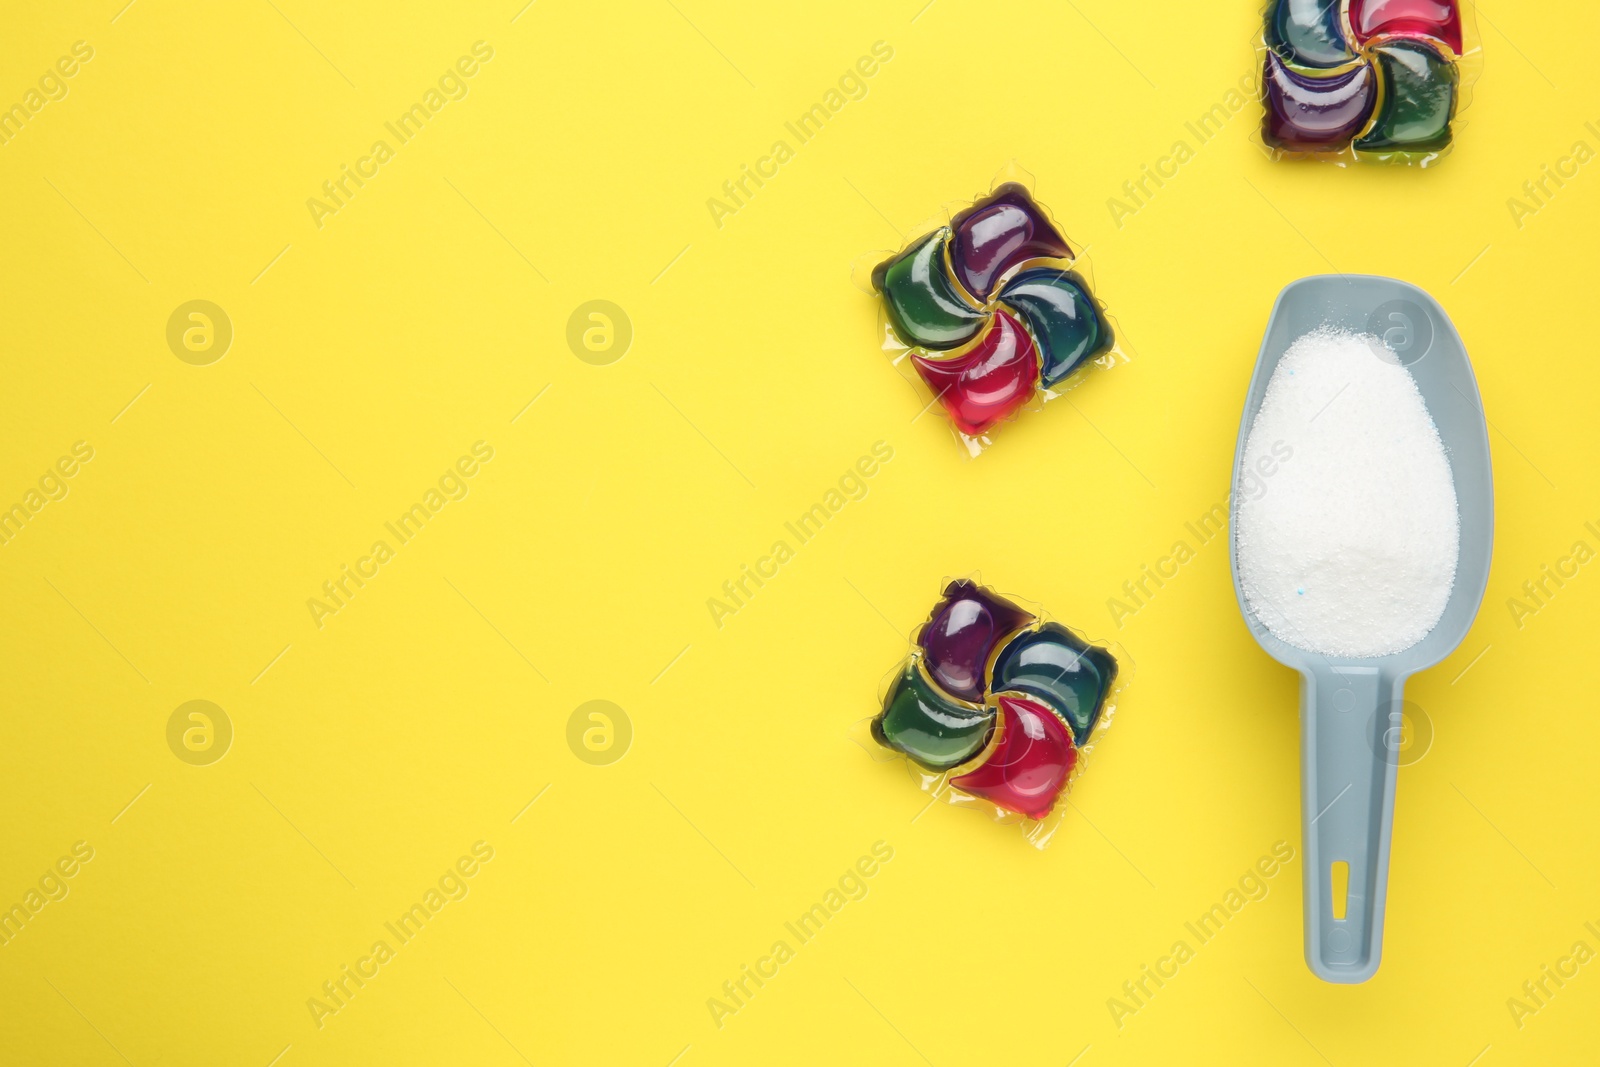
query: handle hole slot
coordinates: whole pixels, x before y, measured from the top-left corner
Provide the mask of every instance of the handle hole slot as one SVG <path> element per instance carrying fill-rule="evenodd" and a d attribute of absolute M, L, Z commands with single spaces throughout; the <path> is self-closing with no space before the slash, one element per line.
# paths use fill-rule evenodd
<path fill-rule="evenodd" d="M 1332 862 L 1329 869 L 1330 889 L 1329 897 L 1332 911 L 1332 918 L 1336 921 L 1344 921 L 1347 915 L 1349 878 L 1349 862 L 1341 860 Z"/>

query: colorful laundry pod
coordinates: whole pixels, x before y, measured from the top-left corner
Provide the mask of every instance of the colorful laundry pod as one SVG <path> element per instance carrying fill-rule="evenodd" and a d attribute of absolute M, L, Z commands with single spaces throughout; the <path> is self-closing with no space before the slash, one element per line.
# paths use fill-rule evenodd
<path fill-rule="evenodd" d="M 910 359 L 960 431 L 973 437 L 984 433 L 997 423 L 1016 413 L 1031 398 L 1039 379 L 1039 358 L 1032 339 L 1016 318 L 1004 311 L 996 311 L 988 329 L 966 349 L 938 358 L 913 352 Z"/>
<path fill-rule="evenodd" d="M 1015 604 L 968 580 L 952 581 L 945 589 L 943 599 L 919 634 L 917 641 L 931 679 L 952 696 L 971 701 L 981 701 L 987 688 L 987 672 L 992 652 L 997 644 L 1034 621 L 1033 616 Z"/>
<path fill-rule="evenodd" d="M 1022 694 L 997 694 L 998 720 L 996 726 L 997 739 L 984 761 L 973 769 L 949 779 L 952 786 L 969 794 L 986 799 L 1004 809 L 1035 819 L 1044 818 L 1066 786 L 1078 754 L 1068 724 L 1044 703 Z"/>
<path fill-rule="evenodd" d="M 983 748 L 993 723 L 992 710 L 950 698 L 933 685 L 913 658 L 906 663 L 900 675 L 892 685 L 881 714 L 873 721 L 873 735 L 880 744 L 903 753 L 924 768 L 936 771 L 949 770 L 969 760 Z"/>
<path fill-rule="evenodd" d="M 1467 25 L 1460 0 L 1271 0 L 1265 13 L 1262 37 L 1262 142 L 1278 156 L 1310 156 L 1338 161 L 1366 159 L 1429 166 L 1453 144 L 1453 123 L 1463 99 L 1463 61 L 1476 62 L 1476 47 L 1464 51 Z"/>
<path fill-rule="evenodd" d="M 1065 627 L 967 578 L 949 581 L 927 622 L 916 632 L 914 648 L 889 682 L 880 713 L 871 721 L 870 732 L 876 744 L 904 755 L 916 766 L 939 777 L 922 777 L 923 786 L 938 794 L 951 792 L 961 802 L 986 801 L 999 814 L 1020 815 L 1037 822 L 1050 813 L 1104 724 L 1119 670 L 1115 656 Z M 1029 840 L 1048 840 L 1049 829 L 1034 829 Z"/>
<path fill-rule="evenodd" d="M 915 239 L 902 251 L 872 266 L 871 289 L 881 298 L 888 329 L 884 345 L 899 366 L 909 365 L 945 411 L 972 455 L 988 446 L 987 432 L 1034 400 L 1046 401 L 1091 359 L 1109 366 L 1116 341 L 1112 324 L 1074 260 L 1070 245 L 1048 215 L 1021 183 L 1007 180 L 987 196 L 953 214 L 951 223 Z"/>
<path fill-rule="evenodd" d="M 998 690 L 1022 691 L 1047 699 L 1052 707 L 1070 723 L 1076 745 L 1086 745 L 1117 675 L 1117 663 L 1108 651 L 1088 643 L 1058 623 L 1050 622 L 1033 631 L 1019 635 L 1004 646 L 994 664 L 992 685 Z"/>

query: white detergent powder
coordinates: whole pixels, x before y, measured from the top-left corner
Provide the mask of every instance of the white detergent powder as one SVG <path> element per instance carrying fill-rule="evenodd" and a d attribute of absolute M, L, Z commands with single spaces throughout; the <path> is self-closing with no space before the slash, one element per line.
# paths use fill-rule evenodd
<path fill-rule="evenodd" d="M 1365 659 L 1399 652 L 1419 642 L 1439 622 L 1453 586 L 1459 555 L 1459 515 L 1450 467 L 1441 439 L 1413 378 L 1378 338 L 1324 328 L 1298 338 L 1278 363 L 1246 443 L 1243 470 L 1261 472 L 1261 479 L 1246 474 L 1238 493 L 1236 540 L 1240 583 L 1251 611 L 1275 636 L 1298 648 L 1333 656 Z"/>

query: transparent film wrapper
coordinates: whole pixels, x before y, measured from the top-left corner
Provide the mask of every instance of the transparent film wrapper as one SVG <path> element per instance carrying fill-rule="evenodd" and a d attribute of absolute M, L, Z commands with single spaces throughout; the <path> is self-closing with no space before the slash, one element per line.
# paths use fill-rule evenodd
<path fill-rule="evenodd" d="M 1379 162 L 1426 167 L 1438 163 L 1451 149 L 1483 61 L 1471 3 L 1466 0 L 1269 0 L 1264 9 L 1257 41 L 1258 94 L 1264 113 L 1257 139 L 1274 159 L 1310 159 L 1336 163 Z"/>
<path fill-rule="evenodd" d="M 980 811 L 997 822 L 1018 825 L 1027 842 L 1044 849 L 1064 817 L 1068 795 L 1110 724 L 1119 697 L 1131 677 L 1132 664 L 1122 647 L 1095 645 L 1033 605 L 999 595 L 969 577 L 947 581 L 941 600 L 915 635 L 910 653 L 884 680 L 879 714 L 856 723 L 851 736 L 875 761 L 903 764 L 910 779 L 935 800 Z"/>
<path fill-rule="evenodd" d="M 1012 164 L 998 176 L 991 192 L 973 202 L 946 205 L 943 216 L 913 230 L 920 235 L 902 249 L 863 256 L 853 270 L 856 284 L 879 300 L 882 349 L 924 402 L 924 412 L 940 408 L 971 457 L 987 448 L 1000 424 L 1043 406 L 1080 382 L 1094 367 L 1109 368 L 1128 359 L 1117 345 L 1115 325 L 1094 295 L 1092 274 L 1047 211 L 1033 196 L 1031 178 Z"/>

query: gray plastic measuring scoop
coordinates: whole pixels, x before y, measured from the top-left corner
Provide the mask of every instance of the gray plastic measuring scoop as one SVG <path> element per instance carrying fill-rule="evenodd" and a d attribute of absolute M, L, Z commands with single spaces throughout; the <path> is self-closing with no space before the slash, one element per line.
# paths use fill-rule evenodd
<path fill-rule="evenodd" d="M 1312 971 L 1327 982 L 1356 983 L 1369 979 L 1379 967 L 1402 719 L 1401 705 L 1404 680 L 1444 659 L 1466 635 L 1479 607 L 1488 579 L 1493 528 L 1492 479 L 1485 417 L 1468 356 L 1457 333 L 1441 306 L 1420 288 L 1393 279 L 1355 275 L 1321 275 L 1298 280 L 1281 291 L 1269 321 L 1246 398 L 1237 445 L 1232 485 L 1239 486 L 1247 439 L 1279 359 L 1298 337 L 1323 325 L 1382 336 L 1415 379 L 1447 452 L 1460 513 L 1460 554 L 1454 586 L 1440 621 L 1420 642 L 1398 653 L 1366 660 L 1329 657 L 1297 648 L 1276 637 L 1251 613 L 1239 582 L 1237 545 L 1230 534 L 1230 558 L 1240 610 L 1257 641 L 1274 659 L 1301 672 L 1301 763 L 1305 955 Z M 1336 899 L 1335 866 L 1347 863 L 1347 893 Z M 1231 497 L 1230 530 L 1237 530 L 1238 492 Z"/>

